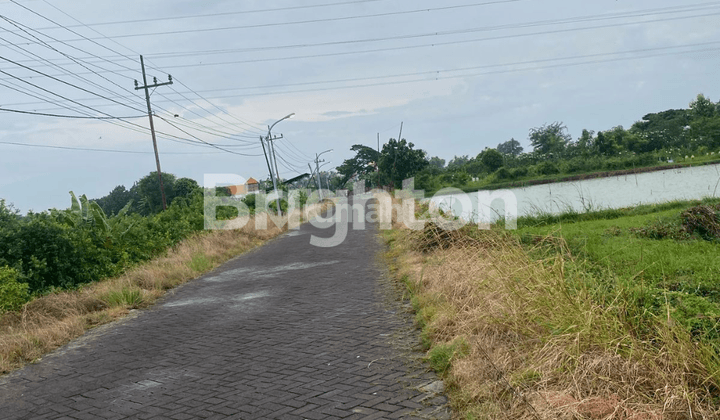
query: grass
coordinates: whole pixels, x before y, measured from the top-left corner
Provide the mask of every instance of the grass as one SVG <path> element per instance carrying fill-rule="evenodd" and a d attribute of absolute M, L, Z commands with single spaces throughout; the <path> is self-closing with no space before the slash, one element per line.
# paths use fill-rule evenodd
<path fill-rule="evenodd" d="M 717 350 L 708 340 L 698 340 L 683 323 L 677 322 L 672 293 L 661 294 L 655 310 L 644 313 L 646 300 L 657 283 L 653 283 L 650 273 L 673 271 L 679 277 L 684 260 L 709 280 L 717 266 L 701 267 L 702 256 L 688 262 L 690 254 L 717 255 L 717 244 L 698 242 L 695 248 L 686 244 L 668 244 L 670 249 L 644 247 L 636 250 L 639 239 L 627 229 L 681 212 L 680 203 L 661 207 L 627 210 L 611 218 L 610 212 L 594 215 L 594 220 L 558 225 L 539 220 L 526 224 L 517 236 L 501 230 L 481 231 L 471 227 L 440 236 L 429 228 L 422 232 L 396 230 L 383 233 L 390 247 L 387 256 L 397 281 L 405 285 L 407 297 L 411 299 L 431 365 L 445 376 L 451 404 L 458 418 L 475 419 L 505 418 L 534 419 L 662 419 L 717 418 L 720 414 L 720 361 Z M 456 343 L 465 343 L 461 352 L 454 351 Z"/>
<path fill-rule="evenodd" d="M 702 202 L 671 203 L 659 206 L 648 206 L 622 218 L 602 219 L 603 214 L 588 214 L 574 222 L 550 223 L 521 228 L 518 232 L 524 243 L 542 251 L 561 238 L 571 255 L 577 258 L 578 268 L 599 274 L 606 273 L 612 280 L 596 290 L 594 298 L 603 303 L 614 298 L 619 290 L 623 290 L 629 304 L 626 313 L 628 323 L 636 326 L 638 335 L 642 333 L 645 319 L 663 314 L 686 327 L 695 338 L 708 340 L 720 350 L 720 329 L 720 284 L 717 277 L 720 269 L 720 241 L 705 240 L 697 236 L 680 234 L 681 213 L 690 206 L 717 204 L 719 200 L 706 200 Z M 677 236 L 660 239 L 653 238 L 664 235 Z"/>
<path fill-rule="evenodd" d="M 47 353 L 82 335 L 89 329 L 125 317 L 130 310 L 150 306 L 168 290 L 211 270 L 226 261 L 260 245 L 284 231 L 267 222 L 268 229 L 255 230 L 255 219 L 251 219 L 243 228 L 231 230 L 206 231 L 181 242 L 163 256 L 133 268 L 120 277 L 99 281 L 75 290 L 58 292 L 40 297 L 24 305 L 21 310 L 0 314 L 0 373 L 8 373 L 38 359 Z M 292 217 L 308 219 L 320 210 L 320 206 L 315 206 L 303 215 L 296 214 Z M 266 217 L 265 213 L 253 217 Z"/>

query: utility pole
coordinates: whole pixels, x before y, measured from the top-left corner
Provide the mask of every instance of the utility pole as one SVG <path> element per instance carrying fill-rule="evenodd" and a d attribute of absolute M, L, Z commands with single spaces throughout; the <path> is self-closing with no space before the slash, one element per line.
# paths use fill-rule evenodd
<path fill-rule="evenodd" d="M 401 120 L 400 132 L 397 141 L 397 146 L 394 152 L 393 174 L 393 180 L 392 178 L 391 182 L 393 189 L 395 188 L 394 179 L 396 175 L 397 171 L 396 167 L 397 159 L 397 155 L 399 144 L 401 139 L 403 126 L 403 122 Z"/>
<path fill-rule="evenodd" d="M 311 171 L 311 178 L 313 175 L 315 176 L 316 184 L 318 184 L 318 191 L 320 198 L 321 202 L 322 200 L 322 194 L 321 189 L 319 183 L 318 177 L 314 170 L 312 168 L 309 162 L 308 164 L 309 168 Z"/>
<path fill-rule="evenodd" d="M 276 195 L 276 202 L 278 215 L 282 216 L 280 197 L 277 187 L 277 183 L 280 183 L 279 174 L 277 168 L 277 161 L 274 154 L 274 146 L 272 142 L 277 139 L 282 138 L 282 134 L 280 137 L 272 137 L 271 132 L 272 128 L 277 124 L 282 121 L 286 119 L 294 117 L 295 113 L 292 113 L 288 115 L 268 126 L 268 133 L 266 139 L 270 144 L 269 147 L 272 146 L 272 153 L 275 160 L 275 170 L 277 178 L 277 182 L 276 184 L 275 177 L 273 177 L 273 182 L 274 188 Z M 272 178 L 272 170 L 269 164 L 270 173 Z M 266 157 L 267 160 L 267 154 Z"/>
<path fill-rule="evenodd" d="M 316 153 L 316 157 L 315 159 L 317 178 L 316 177 L 318 184 L 318 188 L 321 200 L 323 199 L 322 194 L 322 186 L 320 178 L 319 163 L 320 162 L 325 162 L 325 160 L 320 161 L 318 157 L 324 154 L 324 153 L 333 152 L 333 148 L 328 150 L 324 151 L 319 154 Z M 311 170 L 312 172 L 312 167 Z"/>
<path fill-rule="evenodd" d="M 320 161 L 319 158 L 318 154 L 316 154 L 316 160 L 315 158 L 316 167 L 316 171 L 317 177 L 316 177 L 318 184 L 319 192 L 321 201 L 323 199 L 322 192 L 322 187 L 321 176 L 319 168 L 319 162 L 324 162 L 324 160 Z"/>
<path fill-rule="evenodd" d="M 377 136 L 377 160 L 376 164 L 377 180 L 377 188 L 379 189 L 381 188 L 380 183 L 380 173 L 379 169 L 380 151 L 380 134 L 378 131 Z"/>
<path fill-rule="evenodd" d="M 282 183 L 279 177 L 279 173 L 277 164 L 277 160 L 275 152 L 274 143 L 275 140 L 278 140 L 283 138 L 282 134 L 278 137 L 278 136 L 272 137 L 274 138 L 270 138 L 269 137 L 270 147 L 272 151 L 272 159 L 274 163 L 275 169 L 275 176 L 276 174 L 278 184 Z"/>
<path fill-rule="evenodd" d="M 155 156 L 156 164 L 160 187 L 161 196 L 162 200 L 163 210 L 167 209 L 166 199 L 161 172 L 161 169 L 157 144 L 154 126 L 153 116 L 151 106 L 149 88 L 156 88 L 165 85 L 170 85 L 173 83 L 171 75 L 168 75 L 168 82 L 158 83 L 156 77 L 153 78 L 154 85 L 148 85 L 146 75 L 144 63 L 142 54 L 140 57 L 143 79 L 143 86 L 139 86 L 137 80 L 135 80 L 135 90 L 144 89 L 146 98 L 149 120 Z"/>
<path fill-rule="evenodd" d="M 268 159 L 268 156 L 266 150 L 265 144 L 262 136 L 260 136 L 260 139 L 264 154 L 268 168 L 271 180 L 273 181 L 273 185 L 276 191 L 277 187 L 275 183 L 275 178 L 273 173 L 272 168 Z"/>
<path fill-rule="evenodd" d="M 277 165 L 277 159 L 275 153 L 274 144 L 274 140 L 282 139 L 283 138 L 282 134 L 281 136 L 270 137 L 270 130 L 266 140 L 269 143 L 268 148 L 271 150 L 267 151 L 271 158 L 271 162 L 274 162 L 275 172 L 275 177 L 273 177 L 273 183 L 276 194 L 278 194 L 278 187 L 280 183 L 279 173 Z M 276 202 L 278 213 L 278 215 L 282 216 L 282 212 L 280 206 L 280 199 L 279 194 L 276 198 Z M 271 175 L 272 177 L 272 163 L 271 166 Z"/>

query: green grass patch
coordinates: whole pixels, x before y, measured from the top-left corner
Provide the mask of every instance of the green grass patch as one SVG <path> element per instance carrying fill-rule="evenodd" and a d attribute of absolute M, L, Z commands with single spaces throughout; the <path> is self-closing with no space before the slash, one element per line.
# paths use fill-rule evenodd
<path fill-rule="evenodd" d="M 144 301 L 142 290 L 135 288 L 122 288 L 124 289 L 110 291 L 100 298 L 110 307 L 121 307 L 138 308 Z"/>
<path fill-rule="evenodd" d="M 193 270 L 197 272 L 202 273 L 209 271 L 213 266 L 212 262 L 206 255 L 202 254 L 194 254 L 188 264 L 188 266 Z"/>
<path fill-rule="evenodd" d="M 595 278 L 603 279 L 589 288 L 595 292 L 595 299 L 604 304 L 621 299 L 625 302 L 622 308 L 624 319 L 635 327 L 637 334 L 653 334 L 643 326 L 650 317 L 665 317 L 686 327 L 695 337 L 715 342 L 720 338 L 720 240 L 686 228 L 687 209 L 693 206 L 718 204 L 716 200 L 680 202 L 584 214 L 526 219 L 517 233 L 524 244 L 540 257 L 566 250 L 575 258 L 573 264 L 596 274 Z"/>
<path fill-rule="evenodd" d="M 433 347 L 428 353 L 427 358 L 432 368 L 439 374 L 444 375 L 452 365 L 452 360 L 463 357 L 469 353 L 469 346 L 465 340 L 461 338 L 459 338 L 450 343 L 440 344 Z"/>

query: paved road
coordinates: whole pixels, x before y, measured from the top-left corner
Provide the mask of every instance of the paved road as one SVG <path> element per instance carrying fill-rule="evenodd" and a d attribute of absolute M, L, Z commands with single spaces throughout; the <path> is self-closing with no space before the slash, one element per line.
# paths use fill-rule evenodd
<path fill-rule="evenodd" d="M 377 263 L 378 241 L 373 229 L 349 230 L 346 242 L 330 249 L 308 246 L 310 235 L 329 237 L 331 233 L 306 224 L 297 231 L 293 231 L 180 288 L 152 308 L 135 312 L 133 317 L 92 331 L 86 336 L 33 364 L 0 380 L 0 418 L 25 419 L 190 419 L 194 418 L 273 419 L 308 419 L 445 418 L 444 398 L 418 388 L 437 379 L 416 362 L 397 344 L 417 342 L 398 303 L 388 304 L 388 286 L 378 279 L 384 276 Z"/>

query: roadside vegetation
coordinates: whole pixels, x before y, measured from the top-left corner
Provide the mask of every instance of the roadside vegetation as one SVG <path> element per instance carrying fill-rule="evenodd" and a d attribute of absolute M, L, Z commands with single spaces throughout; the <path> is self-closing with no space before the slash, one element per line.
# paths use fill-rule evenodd
<path fill-rule="evenodd" d="M 255 202 L 255 196 L 245 200 L 249 222 L 233 230 L 205 230 L 204 191 L 192 180 L 176 182 L 170 174 L 163 175 L 168 189 L 169 208 L 164 211 L 158 197 L 156 175 L 151 173 L 132 188 L 139 195 L 119 194 L 124 188 L 118 187 L 111 194 L 95 202 L 71 193 L 69 209 L 21 215 L 0 199 L 0 373 L 8 372 L 29 362 L 81 335 L 89 328 L 111 321 L 127 314 L 129 310 L 150 305 L 167 290 L 211 270 L 229 259 L 257 246 L 282 232 L 268 217 L 269 205 Z M 217 207 L 217 220 L 229 220 L 238 216 L 238 210 L 232 207 Z M 255 230 L 256 218 L 265 219 L 265 229 Z M 136 186 L 149 184 L 146 195 Z M 310 216 L 297 213 L 293 217 L 298 218 Z M 138 197 L 143 204 L 137 205 L 135 201 Z"/>
<path fill-rule="evenodd" d="M 459 417 L 467 419 L 518 418 L 543 419 L 663 419 L 718 418 L 720 414 L 720 293 L 717 285 L 720 268 L 720 200 L 704 200 L 589 213 L 570 213 L 558 216 L 549 215 L 520 219 L 518 232 L 507 232 L 499 226 L 486 232 L 471 225 L 452 233 L 430 223 L 423 231 L 396 229 L 383 233 L 390 246 L 387 257 L 396 279 L 403 285 L 415 311 L 429 362 L 445 379 L 451 403 Z"/>

